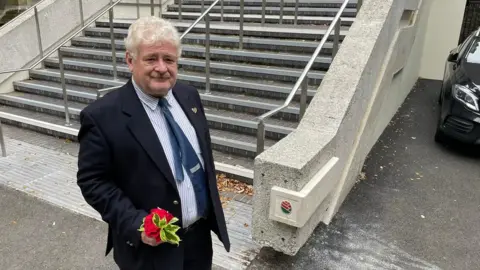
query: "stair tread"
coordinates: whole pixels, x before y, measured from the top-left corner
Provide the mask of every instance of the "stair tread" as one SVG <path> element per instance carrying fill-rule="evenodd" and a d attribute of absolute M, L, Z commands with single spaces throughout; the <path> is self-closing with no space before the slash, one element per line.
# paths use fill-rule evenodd
<path fill-rule="evenodd" d="M 17 116 L 24 117 L 46 122 L 57 125 L 64 126 L 65 124 L 65 118 L 63 117 L 53 115 L 40 112 L 36 112 L 28 109 L 23 108 L 19 108 L 11 106 L 3 105 L 0 104 L 0 112 L 9 113 L 13 114 Z M 80 128 L 80 124 L 76 119 L 71 119 L 70 121 L 72 125 L 68 127 L 78 129 Z M 1 94 L 0 97 L 1 99 Z"/>
<path fill-rule="evenodd" d="M 62 99 L 40 95 L 22 92 L 16 91 L 0 95 L 0 99 L 16 98 L 20 98 L 26 100 L 30 102 L 41 103 L 50 106 L 54 106 L 61 111 L 65 110 L 64 109 L 64 103 Z M 87 106 L 87 104 L 79 102 L 71 101 L 69 99 L 68 104 L 69 110 L 74 114 L 79 114 L 81 110 Z"/>
<path fill-rule="evenodd" d="M 301 15 L 297 16 L 297 20 L 316 20 L 320 21 L 327 20 L 333 20 L 334 16 L 300 16 Z M 196 16 L 197 18 L 203 13 L 197 12 L 182 12 L 182 16 Z M 244 18 L 260 18 L 263 16 L 260 14 L 244 14 Z M 240 14 L 224 13 L 223 16 L 226 17 L 236 18 L 240 18 Z M 162 13 L 162 15 L 173 16 L 179 16 L 179 12 L 172 12 L 168 11 Z M 356 19 L 353 17 L 340 17 L 342 21 L 352 22 Z M 271 19 L 279 19 L 279 15 L 274 15 L 266 14 L 265 17 L 266 19 L 270 18 Z M 221 13 L 210 12 L 210 17 L 221 17 Z M 292 20 L 295 16 L 291 15 L 283 15 L 283 19 L 288 19 Z M 195 21 L 190 21 L 193 22 Z"/>
<path fill-rule="evenodd" d="M 227 85 L 243 85 L 248 84 L 248 86 L 257 89 L 274 89 L 274 91 L 289 93 L 293 88 L 293 84 L 282 83 L 280 82 L 268 80 L 263 80 L 251 78 L 238 77 L 227 75 L 212 74 L 211 79 L 211 83 L 221 83 Z M 70 75 L 78 77 L 98 79 L 102 81 L 109 86 L 115 86 L 122 85 L 128 80 L 124 78 L 120 78 L 115 82 L 112 77 L 104 75 L 84 72 L 67 70 L 65 73 L 68 77 Z M 180 80 L 185 79 L 203 81 L 205 81 L 205 77 L 204 73 L 188 71 L 183 71 L 177 75 Z M 47 69 L 31 70 L 30 73 L 59 75 L 60 73 L 58 69 L 54 69 L 46 68 Z M 316 87 L 314 88 L 309 88 L 308 95 L 313 96 L 316 91 Z"/>
<path fill-rule="evenodd" d="M 319 42 L 299 39 L 286 39 L 274 38 L 252 37 L 244 37 L 244 44 L 250 43 L 259 44 L 268 44 L 301 47 L 316 48 L 319 44 Z M 94 42 L 110 44 L 111 40 L 108 38 L 97 37 L 87 36 L 80 36 L 72 39 L 75 41 Z M 235 36 L 212 34 L 211 33 L 210 38 L 211 41 L 218 41 L 239 42 L 239 37 Z M 196 39 L 205 40 L 205 34 L 190 33 L 182 40 L 189 39 Z M 324 48 L 332 48 L 333 42 L 326 41 Z M 124 45 L 124 41 L 120 39 L 115 39 L 116 44 Z M 189 44 L 188 42 L 183 44 Z"/>
<path fill-rule="evenodd" d="M 215 162 L 224 163 L 233 166 L 241 168 L 249 169 L 253 169 L 254 164 L 253 163 L 253 159 L 245 157 L 234 155 L 216 150 L 212 149 L 213 154 L 213 158 Z"/>
<path fill-rule="evenodd" d="M 50 106 L 55 106 L 61 111 L 63 111 L 63 100 L 55 98 L 49 97 L 33 94 L 15 91 L 9 93 L 0 95 L 0 99 L 6 100 L 10 97 L 19 98 L 30 101 L 31 102 L 47 104 Z M 257 142 L 255 136 L 244 135 L 233 132 L 215 129 L 210 129 L 211 135 L 217 139 L 221 139 L 225 141 L 238 141 L 244 144 L 249 145 L 249 144 L 253 145 Z M 80 111 L 88 105 L 79 102 L 69 101 L 68 104 L 70 112 L 74 114 L 79 114 Z M 267 146 L 273 145 L 275 142 L 274 140 L 266 139 L 264 144 Z"/>
<path fill-rule="evenodd" d="M 289 34 L 289 33 L 318 35 L 319 36 L 325 34 L 329 26 L 309 25 L 303 25 L 300 28 L 296 25 L 290 25 L 286 24 L 278 25 L 267 25 L 261 26 L 260 24 L 252 23 L 244 23 L 244 31 L 266 32 L 281 33 Z M 223 22 L 218 22 L 212 21 L 210 24 L 210 29 L 232 30 L 237 31 L 239 30 L 239 23 Z M 117 24 L 127 24 L 129 25 L 135 21 L 135 19 L 113 19 L 114 27 L 114 32 L 117 33 L 127 34 L 128 29 L 124 28 L 119 28 Z M 187 28 L 191 26 L 191 23 L 177 20 L 170 20 L 176 28 Z M 348 32 L 349 27 L 341 26 L 340 35 L 345 36 Z M 99 19 L 96 23 L 103 24 L 109 24 L 108 19 Z M 194 28 L 205 28 L 205 22 L 199 22 Z M 110 28 L 100 27 L 95 28 L 102 28 L 106 31 L 110 32 Z"/>
<path fill-rule="evenodd" d="M 220 61 L 210 61 L 210 67 L 213 69 L 240 70 L 247 71 L 258 74 L 275 75 L 281 75 L 296 76 L 299 78 L 304 69 L 265 65 L 253 64 L 249 64 L 240 62 Z M 98 65 L 108 69 L 112 69 L 112 65 L 110 61 L 105 61 L 101 60 L 80 58 L 78 57 L 64 56 L 64 63 L 74 62 L 86 66 L 91 66 Z M 205 67 L 205 60 L 194 58 L 184 58 L 179 59 L 179 73 L 184 72 L 184 66 L 188 67 L 185 71 L 189 71 L 188 66 Z M 323 79 L 326 72 L 322 71 L 312 70 L 308 74 L 308 78 Z M 128 65 L 126 64 L 117 62 L 117 69 L 125 72 L 129 72 Z M 45 59 L 45 62 L 55 63 L 58 64 L 59 60 L 55 57 Z M 210 75 L 216 74 L 214 70 L 212 70 Z"/>
<path fill-rule="evenodd" d="M 53 81 L 42 80 L 32 79 L 27 79 L 29 80 L 17 81 L 13 83 L 14 85 L 27 83 L 28 84 L 35 84 L 47 86 L 61 89 L 61 83 Z M 67 90 L 71 90 L 79 92 L 86 92 L 93 95 L 96 95 L 96 91 L 97 89 L 85 86 L 81 86 L 67 83 L 66 88 Z"/>
<path fill-rule="evenodd" d="M 300 12 L 304 11 L 321 12 L 338 12 L 339 8 L 340 7 L 298 7 L 298 11 Z M 262 11 L 262 6 L 249 6 L 245 5 L 244 8 L 246 9 Z M 184 5 L 182 3 L 182 8 L 184 7 L 197 8 L 201 9 L 201 5 L 200 3 L 196 5 L 192 4 Z M 234 8 L 236 9 L 240 9 L 240 8 L 239 4 L 238 6 L 224 5 L 224 9 L 230 9 Z M 294 11 L 296 7 L 284 6 L 284 11 Z M 269 11 L 270 10 L 280 10 L 280 6 L 268 6 Z M 345 12 L 355 12 L 358 10 L 355 8 L 345 8 Z M 178 8 L 178 4 L 172 4 L 168 6 Z M 220 8 L 220 4 L 217 4 L 216 8 Z M 208 7 L 206 4 L 204 8 Z"/>
<path fill-rule="evenodd" d="M 237 49 L 232 49 L 217 47 L 211 47 L 210 50 L 211 54 L 221 54 L 242 56 L 246 56 L 257 55 L 263 58 L 274 59 L 281 59 L 288 60 L 305 61 L 306 64 L 311 58 L 311 54 L 290 53 L 280 52 L 271 52 L 248 49 L 239 50 Z M 100 55 L 111 56 L 112 53 L 111 50 L 100 48 L 88 48 L 82 47 L 71 46 L 67 47 L 63 47 L 62 50 L 66 51 L 95 53 Z M 205 52 L 205 46 L 199 45 L 195 45 L 183 44 L 182 47 L 182 52 Z M 332 57 L 329 55 L 318 55 L 315 62 L 322 62 L 329 63 L 332 61 Z M 125 59 L 125 50 L 118 50 L 117 48 L 116 53 L 117 58 Z"/>
<path fill-rule="evenodd" d="M 313 0 L 314 1 L 310 0 L 306 1 L 299 1 L 300 4 L 307 3 L 328 4 L 336 4 L 340 5 L 345 1 L 343 0 Z M 205 5 L 213 3 L 216 0 L 185 0 L 181 2 L 185 4 L 185 3 L 189 3 L 187 5 L 191 3 L 195 3 L 196 4 L 201 3 L 201 1 L 203 1 Z M 244 0 L 245 5 L 250 4 L 254 4 L 262 5 L 260 4 L 262 3 L 257 0 Z M 265 2 L 268 4 L 278 4 L 278 0 L 266 0 Z M 284 0 L 285 5 L 286 4 L 293 4 L 297 1 L 295 0 Z M 350 0 L 348 4 L 357 4 L 359 0 Z M 179 0 L 177 0 L 173 2 L 175 3 Z"/>
<path fill-rule="evenodd" d="M 205 106 L 205 110 L 207 117 L 210 115 L 214 117 L 229 118 L 237 120 L 242 120 L 256 123 L 255 116 L 249 114 L 218 109 L 210 106 Z M 7 96 L 20 97 L 54 104 L 63 108 L 63 100 L 56 98 L 49 97 L 17 91 L 15 91 L 4 95 Z M 61 88 L 61 84 L 57 82 L 38 80 L 27 80 L 25 81 L 16 82 L 17 85 L 35 85 L 46 86 L 54 88 L 59 92 Z M 273 118 L 266 119 L 266 125 L 281 127 L 286 130 L 295 128 L 299 124 L 295 122 L 285 121 Z M 78 110 L 82 109 L 87 105 L 83 103 L 71 101 L 69 99 L 69 106 Z M 72 90 L 81 92 L 83 91 L 82 87 L 74 86 L 76 85 L 67 84 L 67 91 Z M 214 96 L 233 97 L 242 98 L 235 95 L 218 95 L 223 93 L 214 92 L 210 95 Z M 96 91 L 91 92 L 92 99 L 96 97 Z M 266 130 L 269 130 L 268 126 Z"/>
<path fill-rule="evenodd" d="M 254 136 L 246 135 L 224 130 L 214 129 L 210 129 L 210 135 L 217 138 L 221 138 L 227 141 L 233 141 L 240 142 L 251 147 L 253 151 L 255 151 L 256 145 L 256 137 Z M 265 141 L 265 146 L 267 147 L 271 146 L 276 143 L 276 141 L 266 138 Z M 213 138 L 212 139 L 213 142 Z"/>

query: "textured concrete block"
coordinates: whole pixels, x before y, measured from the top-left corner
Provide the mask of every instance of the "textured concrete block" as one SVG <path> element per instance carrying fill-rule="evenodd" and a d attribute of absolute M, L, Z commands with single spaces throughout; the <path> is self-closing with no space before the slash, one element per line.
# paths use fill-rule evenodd
<path fill-rule="evenodd" d="M 314 229 L 321 221 L 328 224 L 353 186 L 366 156 L 373 145 L 418 77 L 418 69 L 420 58 L 418 54 L 422 51 L 424 23 L 427 13 L 422 1 L 369 0 L 364 3 L 363 7 L 319 88 L 297 130 L 256 158 L 255 165 L 254 188 L 253 238 L 260 244 L 291 255 L 295 254 L 308 238 Z M 303 227 L 298 228 L 268 219 L 270 191 L 273 186 L 299 191 L 325 163 L 331 156 L 340 157 L 335 172 L 339 182 Z M 402 77 L 394 76 L 397 70 L 404 70 Z M 395 83 L 394 77 L 400 78 L 400 84 Z M 403 13 L 412 8 L 416 9 L 411 13 Z M 409 14 L 415 19 L 411 22 Z M 406 65 L 411 69 L 405 70 Z"/>

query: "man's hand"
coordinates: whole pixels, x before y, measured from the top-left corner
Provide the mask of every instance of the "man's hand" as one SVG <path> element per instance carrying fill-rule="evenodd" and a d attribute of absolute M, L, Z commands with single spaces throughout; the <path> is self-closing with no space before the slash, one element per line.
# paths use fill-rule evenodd
<path fill-rule="evenodd" d="M 161 242 L 163 241 L 157 242 L 155 238 L 151 238 L 147 236 L 146 236 L 145 232 L 142 232 L 141 235 L 141 239 L 144 244 L 149 245 L 154 247 L 159 245 L 163 243 Z"/>

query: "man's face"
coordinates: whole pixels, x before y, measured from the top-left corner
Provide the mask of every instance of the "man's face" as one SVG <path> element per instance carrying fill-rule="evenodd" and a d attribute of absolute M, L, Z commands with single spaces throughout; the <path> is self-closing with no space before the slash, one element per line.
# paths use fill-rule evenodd
<path fill-rule="evenodd" d="M 127 51 L 126 55 L 127 63 L 135 81 L 142 89 L 147 94 L 157 97 L 164 97 L 174 85 L 176 81 L 178 69 L 178 64 L 177 48 L 172 44 L 168 42 L 163 42 L 150 45 L 146 45 L 142 43 L 138 46 L 137 57 L 134 59 L 131 54 Z"/>

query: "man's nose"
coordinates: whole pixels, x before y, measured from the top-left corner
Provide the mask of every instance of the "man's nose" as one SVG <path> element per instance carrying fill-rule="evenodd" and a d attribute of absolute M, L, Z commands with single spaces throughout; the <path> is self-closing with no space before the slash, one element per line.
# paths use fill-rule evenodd
<path fill-rule="evenodd" d="M 167 66 L 165 62 L 161 59 L 158 62 L 157 60 L 156 66 L 155 64 L 154 70 L 158 72 L 166 72 L 167 70 Z"/>

